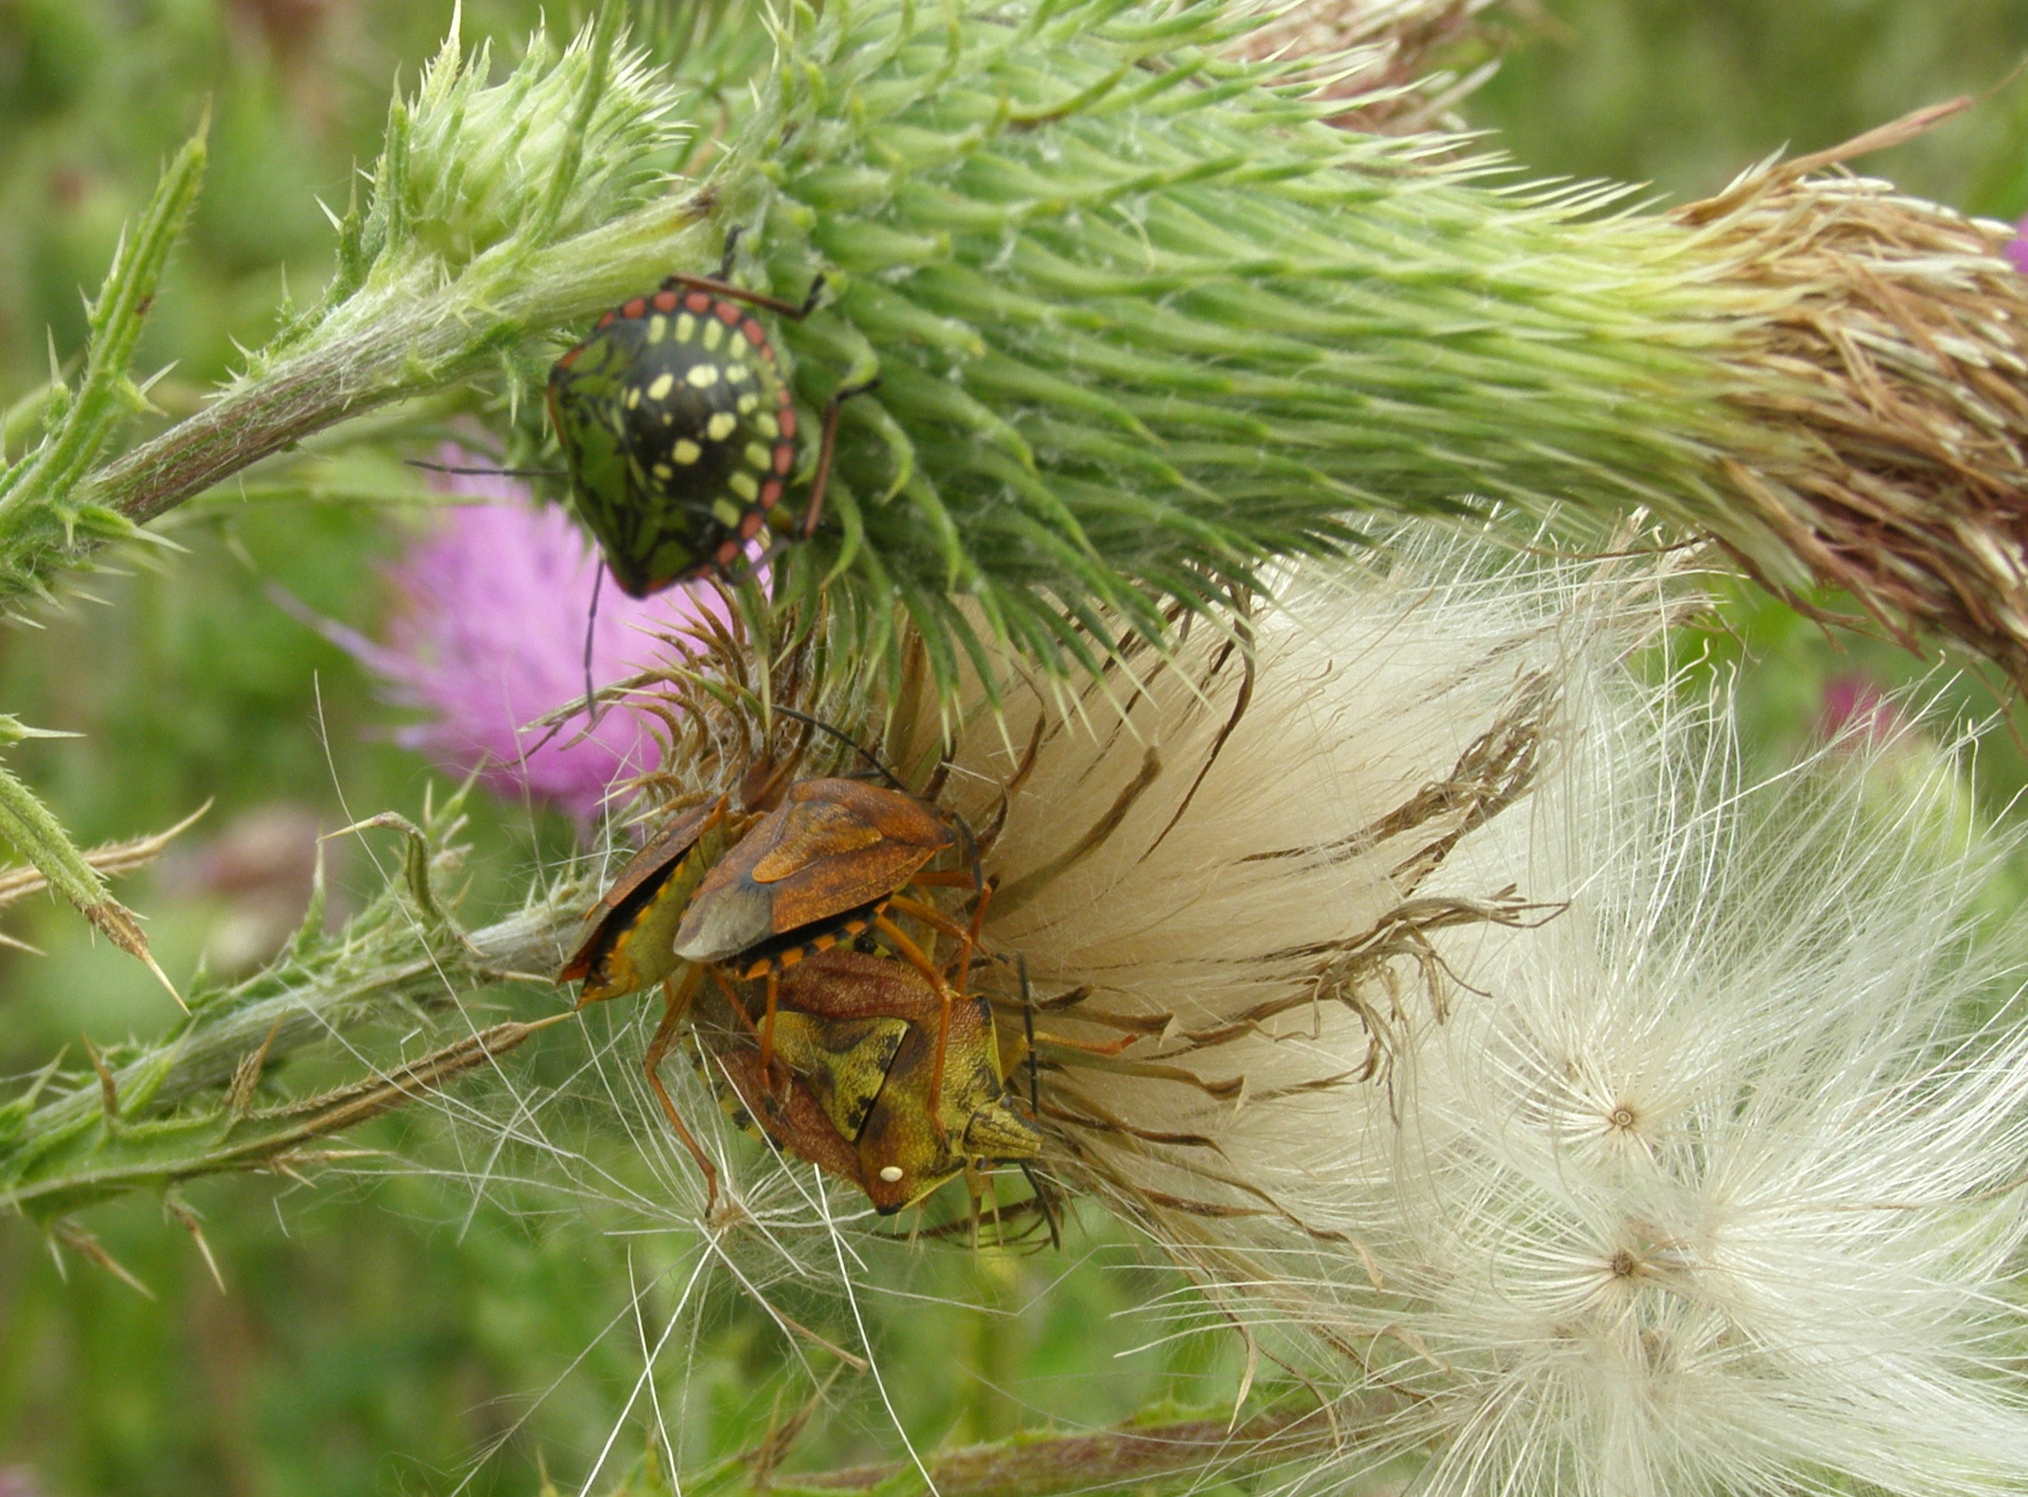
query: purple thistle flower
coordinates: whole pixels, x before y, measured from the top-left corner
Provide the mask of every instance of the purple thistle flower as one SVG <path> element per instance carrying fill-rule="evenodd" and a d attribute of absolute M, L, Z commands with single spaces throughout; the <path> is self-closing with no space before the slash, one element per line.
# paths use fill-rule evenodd
<path fill-rule="evenodd" d="M 611 784 L 654 767 L 661 751 L 643 716 L 621 704 L 607 704 L 588 737 L 580 717 L 546 740 L 526 725 L 583 695 L 586 618 L 601 560 L 578 528 L 559 507 L 531 505 L 521 487 L 501 477 L 450 478 L 451 492 L 487 501 L 450 507 L 440 528 L 414 544 L 386 573 L 399 599 L 384 645 L 329 625 L 325 631 L 384 681 L 390 701 L 428 713 L 427 720 L 399 729 L 397 739 L 457 773 L 477 771 L 482 782 L 501 793 L 549 798 L 584 824 L 595 820 Z M 654 637 L 719 608 L 693 588 L 674 589 L 642 601 L 603 587 L 591 644 L 591 675 L 596 684 L 619 679 L 650 663 L 662 647 Z"/>
<path fill-rule="evenodd" d="M 1885 744 L 1894 738 L 1905 724 L 1901 711 L 1873 680 L 1861 673 L 1848 673 L 1830 679 L 1822 689 L 1817 725 L 1818 735 L 1827 741 L 1849 734 L 1853 735 L 1853 744 Z"/>
<path fill-rule="evenodd" d="M 2016 234 L 2004 247 L 2004 254 L 2017 271 L 2028 274 L 2028 217 L 2024 217 L 2016 224 Z"/>

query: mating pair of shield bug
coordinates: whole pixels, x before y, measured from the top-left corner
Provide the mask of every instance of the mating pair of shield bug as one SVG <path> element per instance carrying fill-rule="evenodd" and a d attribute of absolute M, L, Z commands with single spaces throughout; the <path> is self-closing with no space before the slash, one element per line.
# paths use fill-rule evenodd
<path fill-rule="evenodd" d="M 735 811 L 726 797 L 686 812 L 641 850 L 588 915 L 579 947 L 558 978 L 583 981 L 579 1006 L 660 984 L 665 1008 L 644 1060 L 658 1103 L 716 1192 L 716 1172 L 663 1086 L 658 1069 L 708 973 L 742 1017 L 759 1002 L 752 1042 L 720 1047 L 721 1073 L 743 1108 L 777 1143 L 859 1185 L 883 1212 L 920 1198 L 978 1158 L 1027 1158 L 1039 1151 L 1039 1135 L 1009 1108 L 989 1009 L 962 993 L 975 937 L 909 891 L 966 878 L 924 868 L 957 842 L 953 824 L 915 797 L 845 778 L 799 780 L 766 812 Z M 731 233 L 716 278 L 679 275 L 610 311 L 550 371 L 548 408 L 568 463 L 573 498 L 622 590 L 637 597 L 735 565 L 773 519 L 798 462 L 798 417 L 769 333 L 752 308 L 801 320 L 815 308 L 825 283 L 819 275 L 799 305 L 731 285 L 738 230 Z M 871 383 L 840 388 L 825 407 L 818 455 L 796 532 L 807 539 L 821 517 L 843 402 Z M 955 988 L 895 917 L 959 941 Z M 854 938 L 872 938 L 884 953 L 835 949 Z"/>
<path fill-rule="evenodd" d="M 715 1193 L 716 1172 L 660 1081 L 659 1069 L 703 981 L 714 980 L 752 1032 L 752 1045 L 721 1047 L 727 1079 L 749 1114 L 778 1142 L 862 1187 L 880 1210 L 893 1210 L 927 1193 L 976 1158 L 1023 1158 L 1038 1152 L 1039 1138 L 1003 1104 L 1004 1082 L 989 1012 L 961 992 L 975 937 L 917 894 L 926 888 L 974 881 L 969 871 L 926 868 L 959 841 L 954 823 L 903 791 L 838 777 L 795 780 L 770 810 L 733 811 L 726 796 L 689 811 L 643 847 L 587 915 L 579 946 L 557 980 L 582 980 L 579 1006 L 660 984 L 666 1006 L 643 1061 L 653 1092 Z M 896 918 L 960 943 L 955 987 Z M 839 948 L 861 936 L 885 948 L 884 955 Z"/>

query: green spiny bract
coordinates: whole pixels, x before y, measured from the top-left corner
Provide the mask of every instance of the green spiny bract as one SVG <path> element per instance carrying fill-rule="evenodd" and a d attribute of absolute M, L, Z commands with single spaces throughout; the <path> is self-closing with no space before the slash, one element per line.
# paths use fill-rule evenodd
<path fill-rule="evenodd" d="M 780 293 L 822 270 L 836 277 L 835 313 L 780 333 L 801 358 L 800 394 L 815 406 L 835 380 L 880 375 L 877 393 L 848 407 L 825 537 L 789 567 L 792 592 L 807 599 L 824 578 L 854 654 L 880 656 L 896 596 L 916 618 L 947 682 L 980 617 L 1052 666 L 1096 650 L 1064 623 L 1108 604 L 1152 637 L 1168 601 L 1206 608 L 1274 556 L 1356 544 L 1356 511 L 1454 511 L 1485 476 L 1489 492 L 1546 508 L 1569 490 L 1589 490 L 1619 508 L 1710 485 L 1696 465 L 1719 418 L 1712 365 L 1661 335 L 1680 315 L 1681 287 L 1642 268 L 1667 226 L 1626 222 L 1577 228 L 1567 195 L 1529 202 L 1478 184 L 1489 165 L 1457 158 L 1454 139 L 1363 137 L 1332 128 L 1275 66 L 1235 62 L 1217 50 L 1246 26 L 1212 3 L 1170 14 L 1117 0 L 965 8 L 856 0 L 784 24 L 781 63 L 740 125 L 713 183 L 724 222 L 745 224 Z"/>
<path fill-rule="evenodd" d="M 122 433 L 130 416 L 149 407 L 146 382 L 136 383 L 130 371 L 139 336 L 170 256 L 195 204 L 207 161 L 207 120 L 169 163 L 142 216 L 123 235 L 98 297 L 90 304 L 84 368 L 74 387 L 61 376 L 53 347 L 50 389 L 40 402 L 45 429 L 37 445 L 10 465 L 0 453 L 0 597 L 21 593 L 49 597 L 45 576 L 63 563 L 74 562 L 108 540 L 125 540 L 138 534 L 130 519 L 89 498 L 85 478 Z"/>
<path fill-rule="evenodd" d="M 379 307 L 371 293 L 411 282 L 432 289 L 486 255 L 520 256 L 599 227 L 654 196 L 681 128 L 671 120 L 674 92 L 638 53 L 622 51 L 615 6 L 598 26 L 587 26 L 560 52 L 544 31 L 533 34 L 519 63 L 501 83 L 489 85 L 490 48 L 484 44 L 466 58 L 454 33 L 425 71 L 414 98 L 394 100 L 365 208 L 355 203 L 340 221 L 339 269 L 322 302 L 265 351 L 271 355 L 293 341 L 291 333 L 322 329 L 331 312 L 364 288 L 363 306 Z"/>
<path fill-rule="evenodd" d="M 259 1086 L 265 1067 L 296 1050 L 396 1013 L 413 1016 L 444 1007 L 480 987 L 548 964 L 588 892 L 573 879 L 536 891 L 524 907 L 478 930 L 461 928 L 451 906 L 466 854 L 462 790 L 440 807 L 425 806 L 419 827 L 397 816 L 374 817 L 353 830 L 388 827 L 404 834 L 402 873 L 336 931 L 325 931 L 321 878 L 293 942 L 263 970 L 226 986 L 198 981 L 189 1013 L 160 1039 L 107 1052 L 102 1075 L 62 1057 L 0 1101 L 0 1212 L 18 1211 L 44 1222 L 130 1190 L 160 1189 L 194 1176 L 307 1159 L 323 1137 L 417 1096 L 518 1043 L 546 1021 L 472 1029 L 460 1022 L 449 1045 L 423 1056 L 384 1060 L 356 1083 L 325 1094 L 279 1101 Z"/>

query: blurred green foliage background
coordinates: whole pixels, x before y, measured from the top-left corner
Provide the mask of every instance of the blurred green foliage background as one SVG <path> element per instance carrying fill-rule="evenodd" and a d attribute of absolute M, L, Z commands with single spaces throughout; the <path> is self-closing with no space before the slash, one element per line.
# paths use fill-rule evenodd
<path fill-rule="evenodd" d="M 156 1295 L 150 1300 L 73 1256 L 65 1279 L 30 1223 L 0 1220 L 0 1492 L 532 1491 L 536 1458 L 573 1483 L 612 1435 L 611 1474 L 634 1468 L 645 1440 L 641 1344 L 666 1318 L 689 1246 L 625 1233 L 592 1202 L 565 1221 L 494 1186 L 479 1203 L 440 1116 L 420 1112 L 359 1139 L 427 1167 L 337 1169 L 317 1182 L 229 1178 L 190 1191 L 230 1291 L 219 1294 L 185 1233 L 148 1200 L 97 1209 L 85 1223 Z M 257 961 L 300 913 L 314 835 L 384 808 L 414 812 L 434 771 L 388 741 L 395 719 L 351 660 L 275 604 L 272 588 L 368 632 L 390 603 L 376 572 L 420 517 L 374 501 L 370 471 L 341 504 L 305 505 L 229 489 L 166 523 L 183 552 L 84 580 L 85 598 L 0 638 L 0 709 L 86 739 L 25 745 L 9 757 L 85 841 L 136 835 L 215 803 L 182 848 L 124 889 L 171 974 Z M 373 160 L 392 82 L 410 88 L 448 23 L 450 7 L 317 0 L 10 0 L 0 17 L 0 410 L 15 408 L 79 351 L 81 307 L 168 156 L 210 107 L 213 158 L 199 212 L 149 322 L 140 368 L 174 367 L 154 393 L 167 418 L 189 412 L 274 325 L 287 287 L 306 300 L 326 275 L 330 234 L 317 200 L 342 208 L 358 165 Z M 1536 174 L 1642 179 L 1673 199 L 1704 194 L 1779 146 L 1814 151 L 1941 97 L 1994 91 L 1976 111 L 1863 168 L 1976 214 L 2010 217 L 2028 207 L 2028 88 L 2005 79 L 2028 48 L 2028 9 L 1977 1 L 1543 0 L 1504 14 L 1509 60 L 1467 110 Z M 1166 1398 L 1217 1401 L 1232 1386 L 1237 1350 L 1203 1334 L 1109 1361 L 1163 1334 L 1162 1322 L 1118 1314 L 1178 1289 L 1091 1217 L 1060 1255 L 976 1259 L 960 1249 L 894 1247 L 868 1306 L 891 1396 L 918 1442 L 983 1438 L 1055 1415 L 1100 1423 Z M 0 953 L 0 1078 L 23 1078 L 82 1035 L 103 1046 L 163 1023 L 165 997 L 67 911 L 39 899 L 7 912 L 5 930 L 46 954 Z M 1739 672 L 1750 752 L 1766 764 L 1790 757 L 1817 729 L 1829 688 L 1847 677 L 1890 689 L 1929 667 L 1886 641 L 1826 633 L 1741 587 L 1704 640 L 1707 673 Z M 809 1391 L 787 1340 L 741 1296 L 714 1282 L 725 1309 L 677 1356 L 696 1461 L 747 1447 Z M 477 802 L 472 916 L 572 849 L 569 826 L 521 806 Z M 797 1446 L 799 1466 L 897 1456 L 872 1388 L 858 1387 Z M 535 0 L 473 0 L 464 33 L 511 53 L 539 15 Z M 1979 762 L 1976 795 L 1996 809 L 2028 783 L 2017 746 L 2003 737 Z M 326 846 L 337 904 L 377 887 L 383 875 L 350 840 Z M 788 1312 L 849 1341 L 849 1307 L 789 1297 Z M 1942 687 L 1944 711 L 1987 713 L 1997 700 L 1975 679 Z M 586 1146 L 625 1164 L 625 1131 L 588 1116 Z M 555 1003 L 533 989 L 513 1001 L 522 1018 Z M 528 1420 L 503 1455 L 485 1453 L 524 1413 Z M 1994 893 L 2010 909 L 2024 882 Z"/>

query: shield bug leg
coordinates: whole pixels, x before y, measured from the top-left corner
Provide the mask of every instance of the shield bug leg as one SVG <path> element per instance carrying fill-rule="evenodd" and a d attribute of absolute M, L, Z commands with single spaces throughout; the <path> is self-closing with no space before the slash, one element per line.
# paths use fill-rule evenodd
<path fill-rule="evenodd" d="M 669 1123 L 704 1175 L 707 1186 L 706 1211 L 708 1216 L 716 1202 L 718 1187 L 717 1170 L 683 1120 L 659 1076 L 659 1065 L 673 1043 L 678 1025 L 689 1009 L 701 976 L 693 967 L 685 976 L 680 986 L 671 977 L 662 980 L 665 1003 L 664 1014 L 649 1044 L 644 1059 L 644 1069 L 648 1080 Z"/>
<path fill-rule="evenodd" d="M 728 228 L 723 242 L 721 260 L 716 278 L 721 282 L 729 282 L 734 268 L 737 246 L 745 231 L 745 226 L 736 224 Z"/>
<path fill-rule="evenodd" d="M 794 303 L 732 284 L 731 278 L 735 265 L 737 244 L 745 232 L 742 224 L 728 228 L 718 269 L 714 277 L 704 277 L 672 272 L 661 284 L 660 290 L 698 289 L 713 295 L 764 308 L 797 321 L 804 320 L 816 308 L 826 284 L 826 277 L 820 272 L 814 278 L 802 301 Z"/>
<path fill-rule="evenodd" d="M 941 1096 L 949 1030 L 955 999 L 951 988 L 917 945 L 883 913 L 875 921 L 875 927 L 890 943 L 898 956 L 926 978 L 936 994 L 939 1010 L 927 1093 L 933 1098 Z M 930 1126 L 941 1141 L 948 1136 L 941 1108 L 932 1108 L 929 1117 Z M 913 900 L 896 902 L 913 907 L 908 911 L 920 919 L 926 914 L 934 917 L 934 923 L 944 923 L 937 913 Z M 969 951 L 964 959 L 969 963 Z"/>
<path fill-rule="evenodd" d="M 1023 1061 L 1027 1076 L 1031 1115 L 1039 1128 L 1042 1116 L 1039 1091 L 1039 1066 L 1034 1019 L 1034 1006 L 1025 954 L 1017 951 L 1015 958 L 1022 1016 L 1025 1053 Z M 1049 1192 L 1028 1162 L 1024 1159 L 1019 1166 L 1045 1222 L 1052 1250 L 1061 1250 L 1061 1237 L 1058 1220 Z"/>
<path fill-rule="evenodd" d="M 764 982 L 764 1012 L 760 1027 L 761 1065 L 764 1072 L 771 1073 L 774 1056 L 773 1042 L 776 1016 L 779 1004 L 779 966 L 771 964 L 766 971 Z"/>
<path fill-rule="evenodd" d="M 569 477 L 568 470 L 449 465 L 421 459 L 404 459 L 405 465 L 436 473 L 457 476 L 492 476 L 553 479 Z"/>
<path fill-rule="evenodd" d="M 804 515 L 796 533 L 795 539 L 806 540 L 813 536 L 820 520 L 828 487 L 841 411 L 845 402 L 854 396 L 870 392 L 880 384 L 878 376 L 836 391 L 827 403 L 822 424 L 818 458 L 805 503 Z M 788 540 L 785 536 L 768 549 L 756 562 L 756 566 L 765 565 Z"/>
<path fill-rule="evenodd" d="M 774 1021 L 779 998 L 779 967 L 770 967 L 765 974 L 764 1018 L 757 1024 L 724 968 L 716 964 L 703 968 L 717 985 L 728 1007 L 758 1046 L 762 1076 L 766 1077 L 778 1092 L 786 1089 L 794 1077 L 794 1068 L 774 1053 Z"/>
<path fill-rule="evenodd" d="M 582 662 L 585 693 L 584 710 L 589 719 L 589 729 L 595 730 L 599 719 L 593 680 L 593 658 L 596 621 L 603 580 L 606 569 L 601 565 L 594 571 L 594 584 L 583 641 Z"/>
<path fill-rule="evenodd" d="M 960 956 L 957 961 L 957 983 L 955 993 L 939 974 L 934 980 L 945 1005 L 933 1056 L 930 1083 L 931 1095 L 939 1095 L 945 1066 L 950 1010 L 965 998 L 973 952 L 977 947 L 991 885 L 982 884 L 969 926 L 957 926 L 932 907 L 905 896 L 897 896 L 889 905 L 893 911 L 910 915 L 934 929 L 955 937 L 959 943 Z M 901 934 L 882 918 L 877 924 L 897 935 Z M 916 883 L 926 883 L 937 876 L 933 874 L 917 879 Z M 932 1119 L 934 1125 L 941 1128 L 941 1116 Z M 898 946 L 896 950 L 909 960 L 907 951 Z"/>
<path fill-rule="evenodd" d="M 813 535 L 821 516 L 823 503 L 828 487 L 839 423 L 844 403 L 855 396 L 867 393 L 879 386 L 879 378 L 875 376 L 858 384 L 839 388 L 827 403 L 822 425 L 818 459 L 805 504 L 805 512 L 800 531 L 800 538 L 807 539 Z"/>
<path fill-rule="evenodd" d="M 1033 1002 L 1025 953 L 1016 953 L 1016 959 L 1026 1055 L 1025 1062 L 1028 1075 L 1031 1112 L 1039 1123 L 1041 1116 L 1039 1093 L 1039 1061 L 1037 1053 Z"/>

